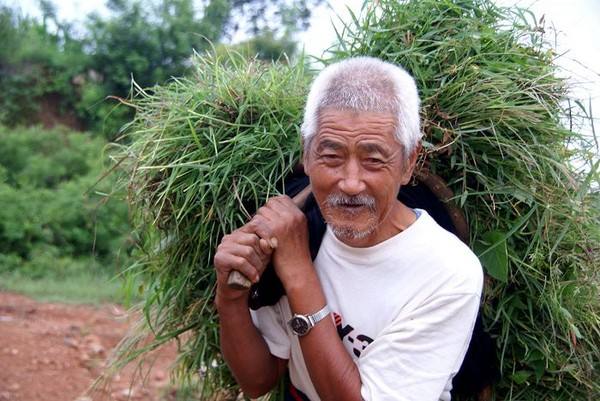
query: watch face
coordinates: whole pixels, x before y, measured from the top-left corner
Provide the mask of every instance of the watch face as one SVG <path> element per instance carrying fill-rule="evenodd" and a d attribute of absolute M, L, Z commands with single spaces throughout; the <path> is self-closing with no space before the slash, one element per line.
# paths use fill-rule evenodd
<path fill-rule="evenodd" d="M 301 316 L 294 316 L 290 321 L 290 326 L 293 332 L 298 335 L 301 336 L 307 333 L 309 329 L 309 323 L 305 317 Z"/>

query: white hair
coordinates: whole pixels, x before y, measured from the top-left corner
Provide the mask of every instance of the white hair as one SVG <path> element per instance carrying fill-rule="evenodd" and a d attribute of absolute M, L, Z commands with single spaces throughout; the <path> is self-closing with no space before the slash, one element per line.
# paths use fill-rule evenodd
<path fill-rule="evenodd" d="M 354 57 L 330 65 L 321 71 L 312 84 L 306 103 L 301 132 L 306 148 L 318 129 L 319 113 L 325 108 L 341 110 L 377 112 L 392 113 L 396 118 L 397 127 L 396 138 L 403 147 L 405 157 L 409 156 L 418 144 L 421 138 L 419 112 L 420 101 L 414 79 L 400 66 L 371 57 Z"/>

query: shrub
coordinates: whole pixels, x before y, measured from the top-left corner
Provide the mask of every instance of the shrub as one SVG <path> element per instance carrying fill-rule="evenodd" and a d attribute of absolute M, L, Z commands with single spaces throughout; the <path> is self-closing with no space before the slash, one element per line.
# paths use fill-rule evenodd
<path fill-rule="evenodd" d="M 9 130 L 0 126 L 0 178 L 0 205 L 0 250 L 2 271 L 17 271 L 38 278 L 44 275 L 60 274 L 64 275 L 71 269 L 73 274 L 85 264 L 91 269 L 98 269 L 113 274 L 116 269 L 117 258 L 129 231 L 127 205 L 116 195 L 109 197 L 104 196 L 110 192 L 111 182 L 104 182 L 95 187 L 103 169 L 102 150 L 105 144 L 103 140 L 84 134 L 70 132 L 62 129 L 48 130 L 37 128 Z"/>

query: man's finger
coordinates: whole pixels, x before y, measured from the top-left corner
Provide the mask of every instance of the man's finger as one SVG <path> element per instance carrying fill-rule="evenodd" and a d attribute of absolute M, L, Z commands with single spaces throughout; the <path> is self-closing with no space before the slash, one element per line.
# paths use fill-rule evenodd
<path fill-rule="evenodd" d="M 277 248 L 278 242 L 276 236 L 267 223 L 265 217 L 258 215 L 256 215 L 246 226 L 261 238 L 267 241 L 272 249 Z"/>
<path fill-rule="evenodd" d="M 222 252 L 215 255 L 215 265 L 222 266 L 226 268 L 221 272 L 225 273 L 225 281 L 232 270 L 236 270 L 253 282 L 258 281 L 259 277 L 259 273 L 258 269 L 254 266 L 245 258 L 231 253 L 226 252 Z"/>
<path fill-rule="evenodd" d="M 231 245 L 224 248 L 223 247 L 223 251 L 229 254 L 241 257 L 245 259 L 260 272 L 262 272 L 266 260 L 270 259 L 270 252 L 267 255 L 263 252 L 259 244 L 259 239 L 254 235 L 257 238 L 254 245 L 231 244 Z"/>
<path fill-rule="evenodd" d="M 272 199 L 274 204 L 273 205 L 273 209 L 278 212 L 282 211 L 283 210 L 292 210 L 299 209 L 298 205 L 288 196 L 286 195 L 281 195 Z"/>
<path fill-rule="evenodd" d="M 260 255 L 261 252 L 267 255 L 271 255 L 271 250 L 267 251 L 261 247 L 260 242 L 261 238 L 257 234 L 253 232 L 248 232 L 251 230 L 244 231 L 239 229 L 230 236 L 230 241 L 235 243 L 240 244 L 251 246 L 255 249 L 256 253 Z"/>
<path fill-rule="evenodd" d="M 277 220 L 279 216 L 278 217 L 278 212 L 276 211 L 274 207 L 275 205 L 274 198 L 272 198 L 268 200 L 268 201 L 264 206 L 258 209 L 256 215 L 261 216 L 268 220 Z"/>
<path fill-rule="evenodd" d="M 269 255 L 272 253 L 274 249 L 268 241 L 260 237 L 259 242 L 259 246 L 261 250 L 264 254 Z M 275 238 L 274 237 L 275 245 L 277 245 L 277 239 Z"/>
<path fill-rule="evenodd" d="M 281 222 L 290 222 L 294 221 L 304 214 L 302 212 L 289 196 L 284 195 L 269 199 L 265 212 L 268 221 L 273 223 L 277 226 L 281 224 Z"/>
<path fill-rule="evenodd" d="M 252 221 L 238 229 L 246 234 L 252 235 L 258 240 L 262 239 L 266 240 L 268 245 L 273 249 L 277 247 L 277 241 L 275 237 L 270 233 L 270 230 L 264 228 L 258 229 L 255 222 L 254 224 Z"/>

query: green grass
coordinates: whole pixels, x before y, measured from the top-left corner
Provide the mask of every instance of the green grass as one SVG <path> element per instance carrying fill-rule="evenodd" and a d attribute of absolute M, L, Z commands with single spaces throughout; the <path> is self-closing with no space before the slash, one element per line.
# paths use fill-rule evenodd
<path fill-rule="evenodd" d="M 568 83 L 560 77 L 555 57 L 536 18 L 526 10 L 498 8 L 491 0 L 381 0 L 365 4 L 365 15 L 346 25 L 328 62 L 349 56 L 371 55 L 403 65 L 415 77 L 421 95 L 424 149 L 421 161 L 447 181 L 469 221 L 472 246 L 488 274 L 483 305 L 484 322 L 495 340 L 502 376 L 495 389 L 497 400 L 586 400 L 600 391 L 600 310 L 599 295 L 600 237 L 598 201 L 598 157 L 592 140 L 559 124 L 566 115 L 575 119 L 578 109 L 563 109 L 568 96 Z M 156 341 L 147 345 L 144 333 L 135 334 L 121 349 L 124 363 L 185 333 L 188 340 L 182 347 L 177 371 L 185 380 L 208 365 L 205 383 L 226 389 L 233 382 L 219 354 L 218 325 L 212 302 L 215 277 L 211 259 L 222 235 L 239 226 L 277 187 L 299 156 L 298 128 L 306 95 L 308 74 L 301 65 L 266 65 L 227 54 L 221 57 L 196 57 L 193 76 L 148 90 L 139 89 L 131 104 L 136 110 L 136 119 L 126 128 L 127 145 L 121 146 L 116 159 L 123 171 L 136 224 L 137 258 L 129 271 L 143 281 L 144 310 L 147 320 L 146 334 L 152 332 Z M 575 169 L 572 160 L 585 162 L 585 168 Z"/>
<path fill-rule="evenodd" d="M 127 303 L 132 301 L 124 292 L 121 281 L 106 275 L 96 275 L 84 273 L 78 273 L 67 278 L 47 277 L 33 279 L 17 273 L 3 273 L 0 277 L 0 291 L 5 291 L 23 294 L 41 302 L 54 302 L 74 304 Z"/>
<path fill-rule="evenodd" d="M 495 389 L 497 398 L 511 400 L 586 400 L 600 393 L 600 296 L 599 292 L 600 258 L 600 211 L 597 204 L 599 175 L 598 149 L 593 138 L 560 123 L 569 120 L 574 128 L 585 116 L 569 97 L 569 85 L 556 63 L 556 55 L 542 22 L 527 9 L 498 7 L 492 0 L 381 0 L 377 2 L 365 2 L 362 15 L 345 25 L 327 63 L 352 56 L 373 56 L 402 65 L 415 77 L 422 99 L 422 116 L 425 150 L 421 160 L 448 183 L 469 222 L 472 247 L 477 254 L 488 276 L 483 303 L 484 322 L 495 340 L 502 376 Z"/>
<path fill-rule="evenodd" d="M 308 79 L 303 64 L 274 64 L 246 59 L 234 52 L 212 57 L 208 55 L 194 57 L 193 76 L 174 80 L 167 85 L 146 89 L 136 88 L 136 97 L 129 102 L 136 110 L 135 120 L 129 125 L 122 145 L 118 146 L 115 158 L 121 170 L 135 222 L 136 263 L 127 271 L 144 284 L 141 288 L 148 331 L 156 340 L 148 346 L 144 334 L 136 334 L 123 344 L 121 362 L 125 363 L 149 350 L 188 332 L 189 340 L 182 344 L 178 371 L 184 380 L 210 365 L 203 382 L 207 392 L 231 387 L 233 380 L 220 355 L 218 344 L 218 323 L 213 306 L 214 272 L 212 261 L 215 249 L 222 236 L 243 224 L 254 211 L 282 187 L 283 180 L 300 157 L 299 127 Z"/>

